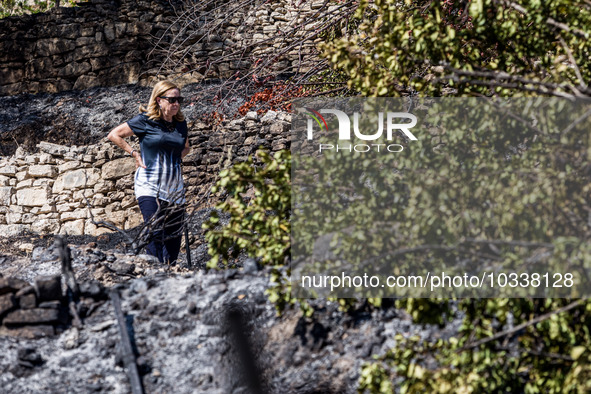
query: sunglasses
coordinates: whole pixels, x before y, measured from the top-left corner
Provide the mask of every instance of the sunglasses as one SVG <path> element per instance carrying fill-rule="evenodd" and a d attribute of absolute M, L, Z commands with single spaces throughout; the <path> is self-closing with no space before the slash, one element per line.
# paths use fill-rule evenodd
<path fill-rule="evenodd" d="M 169 103 L 173 104 L 177 102 L 180 104 L 182 104 L 184 99 L 183 97 L 172 97 L 160 96 L 161 99 L 166 99 Z"/>

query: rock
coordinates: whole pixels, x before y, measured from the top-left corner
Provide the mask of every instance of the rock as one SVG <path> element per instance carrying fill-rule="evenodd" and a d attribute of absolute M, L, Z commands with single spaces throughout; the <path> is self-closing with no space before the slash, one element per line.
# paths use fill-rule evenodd
<path fill-rule="evenodd" d="M 15 175 L 17 171 L 17 167 L 13 165 L 6 165 L 1 167 L 0 168 L 0 175 Z"/>
<path fill-rule="evenodd" d="M 47 188 L 43 187 L 35 187 L 31 188 L 27 188 L 19 190 L 16 193 L 18 205 L 23 206 L 36 206 L 41 207 L 49 203 L 48 192 Z"/>
<path fill-rule="evenodd" d="M 65 153 L 69 151 L 69 147 L 51 143 L 47 142 L 41 142 L 36 146 L 43 152 L 45 152 L 52 156 L 63 156 Z"/>
<path fill-rule="evenodd" d="M 99 79 L 97 77 L 93 76 L 85 75 L 81 75 L 76 81 L 74 85 L 74 89 L 78 90 L 87 89 L 93 87 L 99 86 L 101 84 Z"/>
<path fill-rule="evenodd" d="M 54 276 L 52 277 L 39 277 L 35 279 L 35 288 L 39 302 L 49 301 L 62 299 L 61 276 Z"/>
<path fill-rule="evenodd" d="M 1 187 L 0 188 L 0 205 L 7 206 L 9 206 L 11 202 L 11 198 L 13 189 L 13 187 L 5 186 Z"/>
<path fill-rule="evenodd" d="M 80 161 L 68 161 L 58 166 L 58 170 L 60 174 L 69 171 L 74 170 L 80 168 L 82 164 L 81 163 Z"/>
<path fill-rule="evenodd" d="M 31 348 L 27 347 L 28 348 L 22 348 L 17 351 L 17 361 L 19 365 L 24 367 L 31 368 L 42 365 L 44 362 L 41 356 L 37 352 L 35 348 Z"/>
<path fill-rule="evenodd" d="M 57 172 L 55 166 L 47 165 L 33 165 L 28 167 L 29 176 L 41 178 L 45 177 L 47 178 L 51 178 L 55 176 Z"/>
<path fill-rule="evenodd" d="M 25 252 L 29 252 L 28 253 L 32 252 L 34 248 L 34 244 L 30 243 L 24 243 L 20 245 L 19 244 L 19 249 Z"/>
<path fill-rule="evenodd" d="M 243 273 L 246 274 L 250 275 L 254 275 L 258 272 L 259 268 L 259 267 L 255 260 L 251 258 L 249 258 L 244 261 L 243 266 Z"/>
<path fill-rule="evenodd" d="M 57 219 L 39 219 L 31 224 L 31 231 L 36 233 L 45 234 L 54 234 L 58 232 L 60 228 L 60 221 Z"/>
<path fill-rule="evenodd" d="M 126 175 L 133 174 L 135 170 L 135 159 L 130 157 L 128 158 L 124 158 L 118 159 L 105 163 L 102 168 L 102 179 L 107 180 L 112 180 L 120 178 Z"/>
<path fill-rule="evenodd" d="M 64 234 L 71 235 L 84 235 L 85 221 L 83 220 L 72 220 L 74 221 L 70 221 L 63 223 L 60 229 L 59 234 L 66 235 Z"/>
<path fill-rule="evenodd" d="M 23 233 L 27 228 L 28 227 L 22 224 L 8 224 L 6 225 L 0 225 L 0 237 L 12 237 L 17 236 Z"/>
<path fill-rule="evenodd" d="M 81 169 L 67 172 L 60 174 L 53 185 L 52 190 L 53 194 L 59 194 L 66 190 L 75 190 L 83 188 L 92 188 L 100 179 L 100 170 L 93 168 Z"/>
<path fill-rule="evenodd" d="M 36 299 L 36 295 L 34 294 L 27 294 L 20 297 L 19 298 L 19 305 L 21 309 L 32 309 L 36 307 L 37 305 Z"/>
<path fill-rule="evenodd" d="M 260 122 L 263 124 L 271 124 L 277 117 L 277 112 L 270 110 L 265 114 L 265 115 L 261 117 Z"/>
<path fill-rule="evenodd" d="M 32 309 L 22 309 L 11 312 L 3 319 L 3 324 L 7 326 L 13 326 L 34 324 L 55 323 L 59 321 L 59 311 L 54 309 L 36 308 Z"/>
<path fill-rule="evenodd" d="M 160 263 L 157 257 L 151 255 L 145 254 L 141 254 L 137 256 L 137 258 L 145 261 L 150 264 L 160 264 Z"/>
<path fill-rule="evenodd" d="M 79 285 L 81 295 L 86 297 L 90 297 L 96 300 L 99 300 L 108 298 L 107 291 L 106 293 L 104 286 L 100 282 L 94 281 L 84 282 Z"/>
<path fill-rule="evenodd" d="M 43 324 L 41 325 L 27 326 L 11 328 L 9 327 L 0 327 L 0 337 L 4 336 L 8 336 L 21 338 L 28 339 L 36 339 L 55 335 L 55 328 L 51 325 L 47 325 Z"/>
<path fill-rule="evenodd" d="M 30 294 L 35 294 L 35 290 L 34 286 L 30 285 L 19 290 L 15 295 L 18 298 Z"/>
<path fill-rule="evenodd" d="M 25 281 L 15 278 L 9 277 L 7 278 L 0 278 L 0 295 L 11 293 L 15 293 L 20 290 L 30 285 Z"/>
<path fill-rule="evenodd" d="M 15 298 L 13 294 L 6 294 L 1 296 L 0 297 L 0 318 L 1 320 L 2 316 L 16 307 L 16 303 Z"/>
<path fill-rule="evenodd" d="M 38 305 L 39 308 L 52 309 L 60 309 L 62 305 L 61 302 L 62 301 L 53 300 L 55 301 L 47 301 L 43 302 Z"/>
<path fill-rule="evenodd" d="M 65 333 L 64 333 L 62 338 L 63 340 L 63 348 L 67 350 L 69 350 L 74 349 L 78 347 L 80 343 L 80 336 L 78 328 L 74 327 L 72 327 L 72 328 Z"/>
<path fill-rule="evenodd" d="M 110 269 L 114 271 L 119 275 L 128 275 L 133 273 L 135 269 L 135 264 L 132 264 L 124 262 L 116 262 L 108 265 Z"/>

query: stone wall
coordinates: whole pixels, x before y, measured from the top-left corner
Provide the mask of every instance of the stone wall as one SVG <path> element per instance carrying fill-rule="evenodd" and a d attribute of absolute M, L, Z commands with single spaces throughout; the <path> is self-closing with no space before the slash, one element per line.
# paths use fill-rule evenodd
<path fill-rule="evenodd" d="M 290 43 L 306 32 L 314 29 L 318 21 L 307 21 L 325 3 L 319 0 L 296 2 L 289 0 L 255 1 L 242 7 L 233 2 L 224 3 L 215 11 L 203 16 L 185 13 L 185 18 L 178 18 L 177 14 L 184 12 L 181 0 L 91 0 L 73 8 L 55 8 L 46 13 L 11 17 L 0 20 L 0 95 L 13 95 L 19 93 L 57 92 L 66 90 L 133 83 L 150 84 L 160 77 L 176 78 L 179 83 L 198 82 L 202 80 L 242 76 L 267 53 L 282 48 L 288 48 Z M 313 52 L 316 39 L 285 51 L 269 65 L 269 69 L 306 72 L 301 63 L 301 57 Z"/>
<path fill-rule="evenodd" d="M 11 95 L 23 92 L 55 92 L 73 89 L 83 89 L 96 86 L 124 84 L 138 81 L 143 63 L 151 46 L 149 40 L 152 33 L 162 33 L 167 25 L 158 25 L 157 21 L 172 15 L 171 6 L 159 1 L 154 2 L 129 0 L 120 3 L 108 0 L 94 0 L 73 8 L 55 8 L 46 13 L 11 17 L 0 20 L 0 95 Z"/>
<path fill-rule="evenodd" d="M 0 160 L 0 236 L 14 236 L 27 231 L 40 234 L 99 235 L 111 230 L 92 224 L 92 216 L 96 222 L 104 220 L 126 230 L 136 227 L 143 222 L 133 191 L 134 160 L 106 139 L 95 145 L 79 147 L 70 147 L 43 142 L 38 145 L 39 153 L 27 154 L 20 148 L 14 156 Z M 184 174 L 189 204 L 214 205 L 215 199 L 202 200 L 218 177 L 219 171 L 234 162 L 243 161 L 261 146 L 273 151 L 290 148 L 288 136 L 290 114 L 270 111 L 262 117 L 252 111 L 242 118 L 224 122 L 216 127 L 199 122 L 190 125 L 189 134 L 193 150 L 184 160 Z"/>
<path fill-rule="evenodd" d="M 59 276 L 53 277 L 40 277 L 36 279 L 34 285 L 20 279 L 10 277 L 4 278 L 0 276 L 0 336 L 19 336 L 27 338 L 32 338 L 55 335 L 55 326 L 65 325 L 68 319 L 67 309 L 62 304 L 62 295 L 61 280 Z M 24 357 L 24 361 L 35 361 Z"/>

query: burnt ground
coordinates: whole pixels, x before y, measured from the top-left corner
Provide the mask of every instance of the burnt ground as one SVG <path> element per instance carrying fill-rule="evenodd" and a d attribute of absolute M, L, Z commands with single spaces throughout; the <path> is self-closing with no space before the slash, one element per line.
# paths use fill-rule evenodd
<path fill-rule="evenodd" d="M 270 271 L 241 255 L 235 268 L 220 271 L 203 269 L 209 257 L 199 227 L 210 211 L 202 210 L 197 213 L 190 225 L 193 242 L 190 249 L 194 267 L 187 267 L 185 254 L 181 251 L 178 264 L 164 267 L 147 256 L 129 254 L 122 235 L 68 237 L 76 280 L 82 284 L 102 284 L 104 297 L 89 304 L 77 304 L 84 323 L 80 329 L 70 326 L 60 329 L 56 336 L 33 339 L 0 335 L 0 393 L 129 393 L 130 385 L 121 361 L 118 329 L 108 291 L 120 292 L 128 330 L 132 337 L 143 384 L 147 393 L 355 393 L 362 365 L 393 346 L 395 333 L 433 338 L 450 335 L 457 331 L 459 320 L 445 328 L 415 325 L 407 314 L 390 306 L 377 309 L 364 304 L 348 313 L 339 310 L 338 303 L 320 299 L 311 301 L 315 314 L 306 318 L 298 308 L 289 309 L 280 317 L 265 293 L 269 285 Z M 137 104 L 147 101 L 151 89 L 135 86 L 120 86 L 54 94 L 0 97 L 0 155 L 9 155 L 20 145 L 34 151 L 37 141 L 82 145 L 103 138 L 111 128 L 137 114 Z M 0 276 L 20 278 L 32 283 L 36 277 L 60 274 L 61 266 L 53 236 L 25 235 L 0 240 Z M 191 122 L 218 108 L 219 84 L 197 85 L 184 86 L 182 94 L 190 100 L 183 110 Z M 227 113 L 234 112 L 244 99 L 238 98 L 227 103 Z M 36 362 L 22 363 L 23 354 Z"/>
<path fill-rule="evenodd" d="M 451 324 L 443 330 L 438 327 L 415 325 L 407 314 L 390 306 L 375 309 L 363 303 L 350 312 L 339 311 L 338 303 L 320 299 L 309 301 L 316 313 L 306 318 L 298 308 L 290 308 L 280 317 L 265 293 L 271 271 L 242 256 L 237 269 L 203 270 L 207 258 L 202 245 L 191 248 L 195 268 L 189 270 L 183 261 L 172 267 L 162 265 L 143 255 L 135 256 L 120 249 L 109 249 L 122 240 L 115 236 L 109 240 L 90 237 L 68 237 L 76 279 L 83 286 L 99 282 L 104 288 L 104 297 L 94 302 L 77 304 L 84 323 L 80 329 L 71 326 L 58 330 L 57 336 L 34 339 L 0 336 L 0 392 L 130 393 L 129 380 L 121 363 L 119 333 L 112 305 L 107 296 L 109 290 L 117 290 L 121 295 L 128 330 L 132 336 L 143 384 L 148 393 L 355 393 L 362 365 L 395 345 L 395 333 L 434 338 L 451 335 L 458 328 Z M 59 254 L 50 237 L 35 239 L 30 235 L 12 239 L 15 244 L 25 241 L 38 242 L 32 251 L 24 256 L 9 255 L 4 248 L 0 261 L 0 275 L 18 277 L 32 283 L 36 277 L 60 274 Z M 21 358 L 25 351 L 37 361 L 33 365 L 23 364 Z"/>
<path fill-rule="evenodd" d="M 59 144 L 80 146 L 95 143 L 106 136 L 111 129 L 136 115 L 140 104 L 147 104 L 152 88 L 133 85 L 111 87 L 100 87 L 79 91 L 68 91 L 55 94 L 22 94 L 0 98 L 0 157 L 13 155 L 20 145 L 26 152 L 32 153 L 37 150 L 36 146 L 41 140 Z M 220 83 L 200 83 L 187 85 L 182 88 L 182 95 L 187 99 L 181 108 L 189 123 L 197 120 L 208 119 L 207 115 L 215 111 L 233 118 L 239 106 L 245 102 L 245 97 L 239 94 L 230 99 L 221 100 L 218 98 L 227 96 L 228 92 Z"/>

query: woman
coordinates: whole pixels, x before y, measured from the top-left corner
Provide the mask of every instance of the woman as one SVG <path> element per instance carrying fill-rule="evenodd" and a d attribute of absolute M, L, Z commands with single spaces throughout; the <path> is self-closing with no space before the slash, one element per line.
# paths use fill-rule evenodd
<path fill-rule="evenodd" d="M 146 252 L 158 258 L 160 262 L 173 263 L 177 258 L 180 250 L 184 213 L 184 188 L 181 167 L 182 158 L 186 156 L 190 150 L 187 134 L 187 124 L 180 109 L 183 99 L 179 88 L 169 81 L 160 81 L 154 87 L 147 107 L 139 106 L 140 114 L 115 128 L 108 134 L 108 139 L 136 159 L 136 171 L 134 181 L 135 194 L 145 222 L 151 226 L 151 239 Z M 140 151 L 133 149 L 124 139 L 134 134 L 138 137 L 140 144 Z"/>

